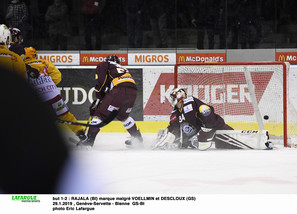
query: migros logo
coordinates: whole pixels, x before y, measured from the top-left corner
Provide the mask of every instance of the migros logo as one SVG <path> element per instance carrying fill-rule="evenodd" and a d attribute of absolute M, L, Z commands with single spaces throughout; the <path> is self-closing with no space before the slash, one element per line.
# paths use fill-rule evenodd
<path fill-rule="evenodd" d="M 166 55 L 158 54 L 160 55 L 156 54 L 149 54 L 145 55 L 135 55 L 135 62 L 138 63 L 168 63 L 169 61 L 169 55 L 165 54 Z"/>
<path fill-rule="evenodd" d="M 71 55 L 39 55 L 40 60 L 41 59 L 44 59 L 49 61 L 53 63 L 72 63 L 73 61 L 73 56 Z"/>

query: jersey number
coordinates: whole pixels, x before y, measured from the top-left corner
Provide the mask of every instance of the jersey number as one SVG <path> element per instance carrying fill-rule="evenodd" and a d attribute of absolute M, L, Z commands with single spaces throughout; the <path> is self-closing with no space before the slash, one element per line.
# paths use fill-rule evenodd
<path fill-rule="evenodd" d="M 181 114 L 179 117 L 179 123 L 183 123 L 181 122 L 185 121 L 185 117 L 184 114 Z"/>
<path fill-rule="evenodd" d="M 121 74 L 122 73 L 126 73 L 127 71 L 127 69 L 119 67 L 116 68 L 118 73 Z"/>

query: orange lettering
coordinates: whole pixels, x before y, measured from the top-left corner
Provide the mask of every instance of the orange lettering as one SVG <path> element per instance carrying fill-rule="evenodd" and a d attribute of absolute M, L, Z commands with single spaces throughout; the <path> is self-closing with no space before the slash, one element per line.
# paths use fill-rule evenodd
<path fill-rule="evenodd" d="M 169 62 L 169 57 L 170 56 L 166 55 L 164 57 L 164 62 L 167 62 L 165 63 Z"/>
<path fill-rule="evenodd" d="M 56 56 L 50 56 L 49 60 L 50 58 L 49 62 L 50 60 L 53 64 L 54 63 L 56 62 L 55 57 Z"/>
<path fill-rule="evenodd" d="M 142 60 L 141 57 L 142 59 L 141 55 L 139 56 L 135 55 L 135 62 L 142 62 Z"/>
<path fill-rule="evenodd" d="M 60 63 L 61 61 L 61 57 L 60 56 L 56 56 L 56 62 Z"/>

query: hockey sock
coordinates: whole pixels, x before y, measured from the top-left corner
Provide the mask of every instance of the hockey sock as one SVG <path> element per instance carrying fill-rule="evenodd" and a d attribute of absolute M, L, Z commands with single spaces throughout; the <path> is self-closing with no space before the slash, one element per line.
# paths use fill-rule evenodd
<path fill-rule="evenodd" d="M 128 117 L 125 121 L 122 121 L 122 123 L 131 136 L 141 137 L 141 135 L 138 129 L 137 128 L 136 124 L 133 118 L 132 117 Z"/>

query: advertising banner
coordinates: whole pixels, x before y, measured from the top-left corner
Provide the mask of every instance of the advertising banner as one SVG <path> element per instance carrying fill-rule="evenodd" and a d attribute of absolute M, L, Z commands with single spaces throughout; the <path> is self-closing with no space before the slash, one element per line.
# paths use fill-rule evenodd
<path fill-rule="evenodd" d="M 204 102 L 209 104 L 213 106 L 216 110 L 219 115 L 228 115 L 232 116 L 241 115 L 254 115 L 254 110 L 248 86 L 246 78 L 244 72 L 234 71 L 233 72 L 215 73 L 207 73 L 199 74 L 199 79 L 197 73 L 185 73 L 179 74 L 179 85 L 186 89 L 187 93 L 192 96 L 196 97 Z M 253 72 L 251 75 L 252 81 L 254 85 L 255 95 L 258 103 L 262 101 L 263 95 L 266 89 L 268 84 L 272 78 L 273 72 L 268 71 L 266 72 Z M 278 81 L 275 78 L 274 81 Z"/>
<path fill-rule="evenodd" d="M 172 108 L 168 100 L 170 93 L 174 88 L 174 66 L 149 66 L 147 67 L 143 67 L 143 77 L 144 79 L 143 84 L 144 98 L 143 102 L 144 108 L 144 120 L 151 121 L 169 121 L 169 116 L 171 112 Z"/>
<path fill-rule="evenodd" d="M 58 84 L 58 88 L 65 102 L 69 108 L 71 112 L 76 116 L 78 120 L 87 120 L 89 117 L 89 108 L 91 104 L 95 98 L 95 91 L 94 93 L 96 83 L 95 76 L 95 69 L 59 69 L 62 74 L 62 81 Z M 140 68 L 136 69 L 132 68 L 128 70 L 132 75 L 137 85 L 138 89 L 137 99 L 134 106 L 132 110 L 131 116 L 133 116 L 135 120 L 142 121 L 143 119 L 143 104 L 142 75 L 142 69 Z"/>
<path fill-rule="evenodd" d="M 276 61 L 281 61 L 285 62 L 285 61 L 290 63 L 291 64 L 297 64 L 297 52 L 276 52 Z"/>
<path fill-rule="evenodd" d="M 131 65 L 147 65 L 145 66 L 152 65 L 175 65 L 176 59 L 176 54 L 174 53 L 130 53 L 132 54 L 128 54 L 128 64 Z"/>
<path fill-rule="evenodd" d="M 182 63 L 186 63 L 191 64 L 207 62 L 226 62 L 226 53 L 177 53 L 176 56 L 176 62 L 177 64 Z"/>
<path fill-rule="evenodd" d="M 80 55 L 77 51 L 77 53 L 66 52 L 68 53 L 46 53 L 38 52 L 38 55 L 37 55 L 39 59 L 43 59 L 47 60 L 51 62 L 55 65 L 57 66 L 57 65 L 61 66 L 62 65 L 67 66 L 80 65 L 80 61 L 79 59 Z"/>
<path fill-rule="evenodd" d="M 107 56 L 115 54 L 113 53 L 101 54 L 95 53 L 81 53 L 80 56 L 80 65 L 96 65 L 100 63 L 100 62 L 104 62 Z M 116 54 L 120 60 L 121 61 L 121 65 L 128 65 L 127 54 Z"/>

